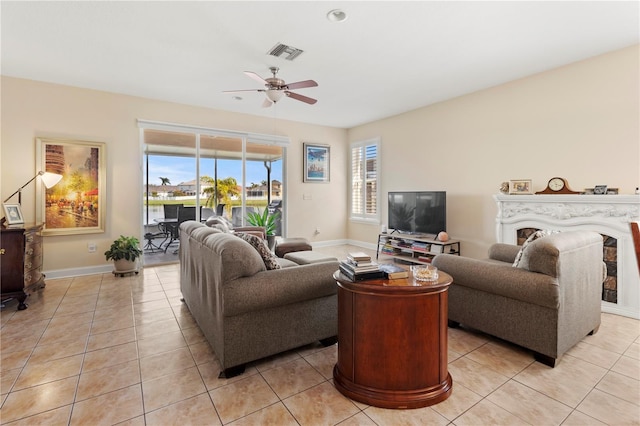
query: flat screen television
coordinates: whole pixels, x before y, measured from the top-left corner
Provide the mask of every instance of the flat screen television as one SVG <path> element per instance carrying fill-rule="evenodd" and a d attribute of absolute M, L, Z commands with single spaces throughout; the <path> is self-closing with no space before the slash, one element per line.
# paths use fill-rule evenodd
<path fill-rule="evenodd" d="M 417 192 L 388 192 L 388 228 L 402 233 L 419 234 L 437 234 L 442 231 L 446 231 L 446 191 L 421 191 Z"/>

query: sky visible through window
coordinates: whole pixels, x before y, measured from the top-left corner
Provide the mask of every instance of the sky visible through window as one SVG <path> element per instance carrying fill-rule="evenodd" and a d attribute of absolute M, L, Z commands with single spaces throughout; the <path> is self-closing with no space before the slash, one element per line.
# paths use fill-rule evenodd
<path fill-rule="evenodd" d="M 162 156 L 152 155 L 149 158 L 149 183 L 159 185 L 162 183 L 160 177 L 168 178 L 171 185 L 177 185 L 184 182 L 188 182 L 195 179 L 195 158 L 190 157 Z M 240 160 L 217 160 L 218 179 L 224 179 L 228 177 L 234 177 L 240 186 L 242 184 L 241 173 L 242 173 Z M 267 171 L 262 161 L 247 161 L 246 174 L 246 185 L 249 186 L 253 183 L 259 184 L 267 179 Z M 214 171 L 215 167 L 213 159 L 201 159 L 200 168 L 200 175 L 214 177 Z M 282 182 L 282 167 L 281 160 L 272 164 L 271 180 L 277 180 Z"/>

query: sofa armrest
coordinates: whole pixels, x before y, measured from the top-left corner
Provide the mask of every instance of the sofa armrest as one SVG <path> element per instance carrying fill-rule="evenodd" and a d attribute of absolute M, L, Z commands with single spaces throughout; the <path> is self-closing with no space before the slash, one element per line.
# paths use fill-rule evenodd
<path fill-rule="evenodd" d="M 488 293 L 495 294 L 533 304 L 556 309 L 559 305 L 559 289 L 557 280 L 553 277 L 543 274 L 512 267 L 510 263 L 504 263 L 481 260 L 446 254 L 440 254 L 433 259 L 432 264 L 453 277 L 453 286 L 463 286 Z"/>
<path fill-rule="evenodd" d="M 235 227 L 233 228 L 233 232 L 242 232 L 248 234 L 254 235 L 260 238 L 265 239 L 266 239 L 266 231 L 264 227 L 258 226 L 245 226 L 243 227 Z"/>
<path fill-rule="evenodd" d="M 499 243 L 497 243 L 492 245 L 489 249 L 489 257 L 490 259 L 508 263 L 513 264 L 518 253 L 521 248 L 521 246 Z"/>
<path fill-rule="evenodd" d="M 252 276 L 235 279 L 225 284 L 223 290 L 224 316 L 233 316 L 248 312 L 261 310 L 270 308 L 333 295 L 337 293 L 337 285 L 332 275 L 338 268 L 338 261 L 333 261 L 262 271 Z"/>

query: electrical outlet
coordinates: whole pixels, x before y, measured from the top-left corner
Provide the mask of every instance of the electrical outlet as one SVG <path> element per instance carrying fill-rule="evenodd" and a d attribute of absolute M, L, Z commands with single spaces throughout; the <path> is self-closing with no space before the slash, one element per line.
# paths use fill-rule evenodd
<path fill-rule="evenodd" d="M 312 199 L 312 195 L 310 194 L 303 194 L 303 200 L 310 200 Z"/>
<path fill-rule="evenodd" d="M 97 247 L 96 243 L 91 242 L 87 244 L 88 248 L 88 252 L 91 253 L 95 253 L 97 249 Z"/>

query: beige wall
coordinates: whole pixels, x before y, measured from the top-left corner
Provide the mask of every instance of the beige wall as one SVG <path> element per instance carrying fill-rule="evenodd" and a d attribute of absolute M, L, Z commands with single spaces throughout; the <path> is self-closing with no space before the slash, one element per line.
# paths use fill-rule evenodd
<path fill-rule="evenodd" d="M 387 220 L 386 193 L 395 190 L 446 190 L 448 197 L 448 231 L 452 237 L 462 239 L 462 254 L 474 257 L 485 257 L 488 246 L 495 241 L 495 219 L 497 211 L 492 195 L 497 193 L 501 182 L 513 179 L 532 179 L 534 191 L 543 190 L 550 177 L 559 176 L 566 178 L 572 189 L 579 190 L 601 184 L 619 188 L 621 194 L 632 194 L 640 184 L 639 85 L 639 58 L 638 45 L 400 115 L 349 129 L 349 142 L 381 136 L 381 164 L 382 224 Z M 352 240 L 374 242 L 381 227 L 350 222 L 347 237 Z"/>
<path fill-rule="evenodd" d="M 36 174 L 35 137 L 59 137 L 106 142 L 107 162 L 107 182 L 106 233 L 46 237 L 44 245 L 44 270 L 59 275 L 97 270 L 107 264 L 102 254 L 119 234 L 142 236 L 142 158 L 136 119 L 143 119 L 259 133 L 272 133 L 274 128 L 273 120 L 259 117 L 64 86 L 6 77 L 1 78 L 1 115 L 2 121 L 0 154 L 2 200 Z M 279 120 L 276 128 L 278 134 L 288 136 L 292 143 L 287 153 L 288 213 L 288 233 L 292 236 L 304 236 L 315 242 L 342 239 L 346 234 L 346 130 Z M 327 184 L 302 184 L 302 141 L 331 144 L 331 182 Z M 22 207 L 26 222 L 35 220 L 35 184 L 24 189 Z M 88 242 L 97 242 L 97 253 L 88 253 Z M 316 227 L 322 232 L 314 236 Z M 312 199 L 303 200 L 304 193 Z"/>
<path fill-rule="evenodd" d="M 629 48 L 372 123 L 346 130 L 278 120 L 278 133 L 292 139 L 287 158 L 289 236 L 304 236 L 317 243 L 346 239 L 373 246 L 381 226 L 347 222 L 347 142 L 381 137 L 382 224 L 387 222 L 386 193 L 393 190 L 446 190 L 448 194 L 448 229 L 451 235 L 462 240 L 463 254 L 483 258 L 489 245 L 495 241 L 495 205 L 492 198 L 502 182 L 511 179 L 533 179 L 534 190 L 542 190 L 553 175 L 567 178 L 572 188 L 578 190 L 604 183 L 628 195 L 640 184 L 639 61 L 638 46 Z M 142 235 L 142 183 L 141 153 L 136 122 L 137 118 L 268 134 L 274 129 L 271 119 L 12 78 L 2 77 L 1 107 L 0 186 L 3 199 L 35 174 L 35 137 L 63 137 L 106 142 L 108 162 L 107 226 L 105 234 L 45 237 L 45 271 L 76 273 L 80 269 L 100 268 L 107 264 L 102 254 L 119 234 Z M 302 184 L 302 145 L 303 141 L 331 144 L 331 182 L 327 184 Z M 23 196 L 23 212 L 27 221 L 35 219 L 35 185 L 28 186 Z M 89 241 L 98 243 L 98 251 L 91 255 L 86 248 Z M 322 232 L 314 236 L 316 227 Z"/>

